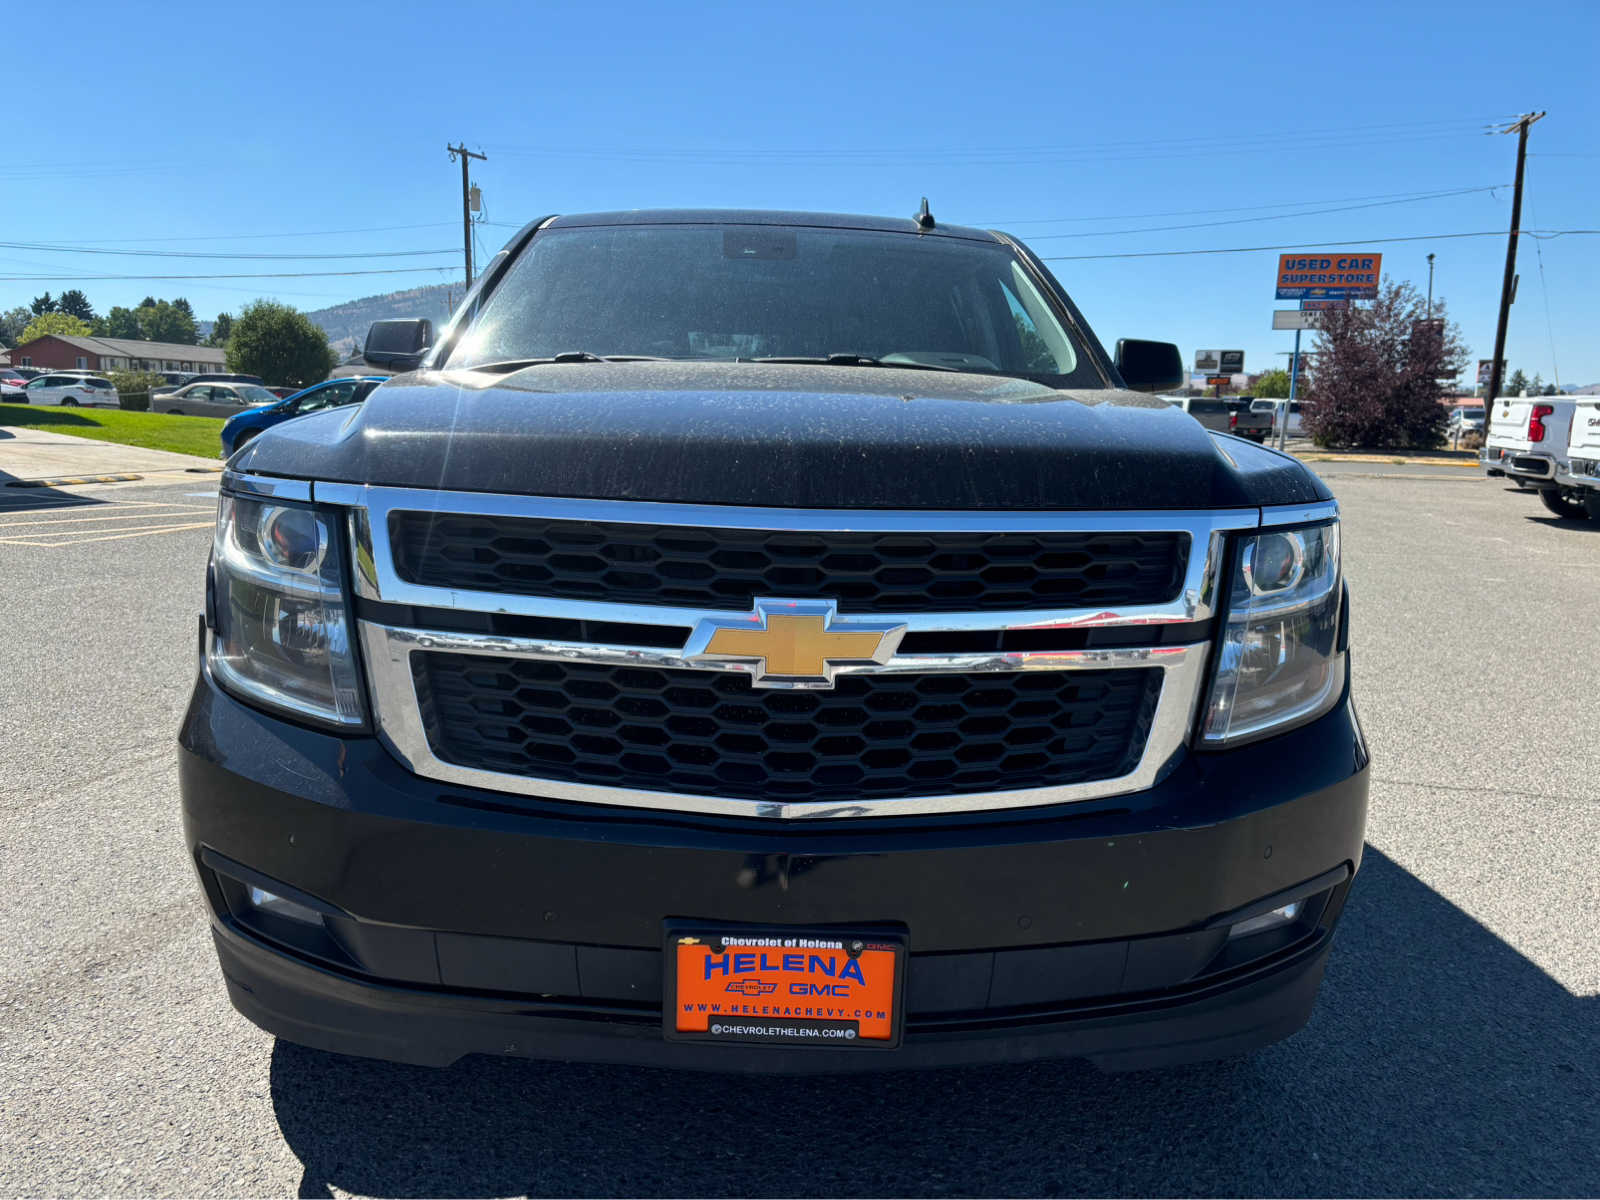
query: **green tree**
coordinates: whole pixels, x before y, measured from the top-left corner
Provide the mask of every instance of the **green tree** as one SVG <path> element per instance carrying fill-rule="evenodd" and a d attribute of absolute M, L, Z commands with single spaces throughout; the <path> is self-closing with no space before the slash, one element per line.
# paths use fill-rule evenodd
<path fill-rule="evenodd" d="M 1559 390 L 1555 383 L 1546 384 L 1541 394 L 1544 396 L 1556 396 L 1560 394 Z"/>
<path fill-rule="evenodd" d="M 192 323 L 195 319 L 195 315 L 192 307 L 190 303 L 186 298 L 178 297 L 171 302 L 172 307 L 188 317 Z"/>
<path fill-rule="evenodd" d="M 226 354 L 228 369 L 233 372 L 255 374 L 273 384 L 304 386 L 323 380 L 336 364 L 336 358 L 329 345 L 326 333 L 295 308 L 274 301 L 260 300 L 247 305 L 233 323 Z"/>
<path fill-rule="evenodd" d="M 56 302 L 56 311 L 68 314 L 88 322 L 93 323 L 97 318 L 92 306 L 83 292 L 77 289 L 71 289 L 62 293 Z"/>
<path fill-rule="evenodd" d="M 1502 388 L 1501 393 L 1504 396 L 1514 397 L 1519 396 L 1530 387 L 1529 379 L 1520 368 L 1513 372 Z"/>
<path fill-rule="evenodd" d="M 1254 396 L 1267 399 L 1287 398 L 1290 394 L 1290 379 L 1287 369 L 1272 368 L 1262 373 L 1257 379 L 1252 389 Z"/>
<path fill-rule="evenodd" d="M 199 339 L 192 312 L 186 312 L 163 299 L 150 306 L 141 306 L 136 315 L 142 338 L 152 341 L 195 345 Z"/>
<path fill-rule="evenodd" d="M 222 311 L 213 322 L 213 327 L 206 341 L 207 345 L 215 347 L 226 347 L 232 332 L 233 320 L 231 314 Z"/>
<path fill-rule="evenodd" d="M 147 295 L 140 303 L 137 307 L 142 308 L 153 307 L 158 303 L 153 296 Z"/>
<path fill-rule="evenodd" d="M 48 335 L 73 336 L 89 336 L 92 332 L 92 328 L 87 322 L 68 314 L 57 312 L 46 312 L 35 317 L 21 334 L 18 340 L 19 345 L 29 342 Z"/>
<path fill-rule="evenodd" d="M 99 336 L 114 338 L 141 339 L 142 335 L 137 315 L 133 310 L 115 305 L 100 322 L 97 328 Z"/>
<path fill-rule="evenodd" d="M 9 346 L 17 344 L 34 315 L 28 307 L 20 305 L 0 314 L 0 341 Z"/>
<path fill-rule="evenodd" d="M 48 291 L 40 297 L 36 297 L 30 304 L 31 312 L 36 316 L 56 311 L 57 303 Z"/>

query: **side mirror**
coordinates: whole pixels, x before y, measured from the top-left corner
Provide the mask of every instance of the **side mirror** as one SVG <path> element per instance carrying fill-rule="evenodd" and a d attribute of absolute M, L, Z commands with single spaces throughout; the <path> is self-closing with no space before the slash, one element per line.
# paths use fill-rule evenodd
<path fill-rule="evenodd" d="M 1182 386 L 1184 374 L 1182 358 L 1176 344 L 1138 339 L 1118 339 L 1115 354 L 1115 365 L 1126 386 L 1133 390 L 1145 392 L 1159 392 L 1172 390 Z"/>
<path fill-rule="evenodd" d="M 369 365 L 395 371 L 415 370 L 421 363 L 434 342 L 432 321 L 425 319 L 390 319 L 375 322 L 370 325 L 363 352 L 363 361 Z"/>

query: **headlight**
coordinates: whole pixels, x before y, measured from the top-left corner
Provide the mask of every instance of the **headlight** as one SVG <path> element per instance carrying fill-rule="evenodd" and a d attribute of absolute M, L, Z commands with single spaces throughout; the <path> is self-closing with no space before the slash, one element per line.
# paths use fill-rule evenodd
<path fill-rule="evenodd" d="M 213 553 L 214 629 L 207 655 L 212 671 L 223 685 L 249 698 L 290 713 L 342 726 L 361 725 L 364 718 L 341 581 L 340 559 L 333 517 L 314 509 L 222 493 Z"/>
<path fill-rule="evenodd" d="M 1264 531 L 1241 541 L 1228 598 L 1227 618 L 1203 724 L 1203 741 L 1213 744 L 1240 740 L 1319 716 L 1337 702 L 1344 678 L 1344 656 L 1338 649 L 1340 586 L 1339 524 L 1335 522 L 1296 529 Z"/>

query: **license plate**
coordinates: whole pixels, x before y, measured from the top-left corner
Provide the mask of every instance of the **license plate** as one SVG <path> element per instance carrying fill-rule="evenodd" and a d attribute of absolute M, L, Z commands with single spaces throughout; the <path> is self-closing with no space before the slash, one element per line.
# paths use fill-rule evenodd
<path fill-rule="evenodd" d="M 900 1043 L 906 947 L 904 936 L 786 929 L 742 930 L 673 924 L 667 931 L 664 960 L 664 1035 L 671 1040 L 824 1047 L 891 1048 Z"/>

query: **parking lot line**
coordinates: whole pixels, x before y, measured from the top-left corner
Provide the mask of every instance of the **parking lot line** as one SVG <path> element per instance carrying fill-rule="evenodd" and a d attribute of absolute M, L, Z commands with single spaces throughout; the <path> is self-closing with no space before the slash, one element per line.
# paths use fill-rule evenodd
<path fill-rule="evenodd" d="M 37 533 L 18 537 L 0 537 L 0 545 L 14 545 L 45 548 L 65 548 L 93 542 L 128 539 L 178 531 L 210 528 L 214 527 L 214 519 L 201 522 L 150 527 L 130 531 L 110 533 L 95 530 L 77 531 L 77 537 L 70 533 L 54 541 L 38 540 L 42 535 Z"/>
<path fill-rule="evenodd" d="M 170 505 L 148 505 L 135 512 L 114 512 L 91 516 L 79 516 L 29 519 L 12 521 L 0 521 L 0 529 L 16 528 L 25 526 L 46 527 L 61 525 L 95 523 L 110 521 L 149 520 L 169 519 L 185 512 L 211 512 L 211 506 Z M 155 512 L 151 509 L 176 510 Z"/>

